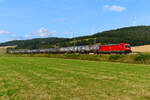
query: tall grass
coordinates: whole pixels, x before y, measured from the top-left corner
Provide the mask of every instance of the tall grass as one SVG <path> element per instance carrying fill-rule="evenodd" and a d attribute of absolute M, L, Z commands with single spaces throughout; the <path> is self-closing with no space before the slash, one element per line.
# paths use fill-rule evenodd
<path fill-rule="evenodd" d="M 101 61 L 116 62 L 130 63 L 141 64 L 150 64 L 150 53 L 136 53 L 138 54 L 124 55 L 118 55 L 112 54 L 114 55 L 96 55 L 80 54 L 10 54 L 0 55 L 3 56 L 16 56 L 21 57 L 19 56 L 26 57 L 41 57 L 56 58 L 71 59 L 89 60 L 96 61 Z"/>
<path fill-rule="evenodd" d="M 134 61 L 137 63 L 145 63 L 143 64 L 148 63 L 149 65 L 150 61 L 150 54 L 146 53 L 140 53 L 134 57 Z"/>

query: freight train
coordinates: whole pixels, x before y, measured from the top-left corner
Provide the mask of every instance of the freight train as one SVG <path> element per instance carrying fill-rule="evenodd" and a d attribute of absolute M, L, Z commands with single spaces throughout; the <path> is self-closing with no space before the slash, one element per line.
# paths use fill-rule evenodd
<path fill-rule="evenodd" d="M 58 54 L 63 54 L 76 53 L 87 54 L 91 53 L 98 54 L 125 54 L 133 52 L 131 50 L 130 44 L 126 43 L 119 43 L 121 44 L 117 44 L 101 45 L 95 45 L 79 46 L 67 47 L 57 48 L 41 49 L 30 50 L 26 50 L 12 51 L 8 51 L 8 53 L 13 54 L 30 54 L 43 53 Z"/>

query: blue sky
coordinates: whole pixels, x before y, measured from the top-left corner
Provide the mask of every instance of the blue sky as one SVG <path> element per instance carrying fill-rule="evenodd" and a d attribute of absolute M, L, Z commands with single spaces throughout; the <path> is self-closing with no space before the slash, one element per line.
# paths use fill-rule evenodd
<path fill-rule="evenodd" d="M 0 0 L 0 42 L 1 42 L 20 39 L 27 39 L 43 37 L 70 37 L 77 36 L 90 35 L 94 33 L 103 31 L 113 29 L 130 26 L 139 25 L 150 25 L 150 15 L 149 11 L 150 7 L 150 1 L 148 0 Z"/>

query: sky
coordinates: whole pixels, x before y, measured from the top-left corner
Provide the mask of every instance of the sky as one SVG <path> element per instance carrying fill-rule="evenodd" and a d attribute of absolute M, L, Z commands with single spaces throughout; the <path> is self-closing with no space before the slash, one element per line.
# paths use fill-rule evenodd
<path fill-rule="evenodd" d="M 150 15 L 149 11 L 150 7 L 150 0 L 0 0 L 0 42 L 4 42 L 14 40 L 20 40 L 36 38 L 55 37 L 59 37 L 70 38 L 80 36 L 91 35 L 97 32 L 100 32 L 108 30 L 114 29 L 131 26 L 146 25 L 150 25 Z"/>

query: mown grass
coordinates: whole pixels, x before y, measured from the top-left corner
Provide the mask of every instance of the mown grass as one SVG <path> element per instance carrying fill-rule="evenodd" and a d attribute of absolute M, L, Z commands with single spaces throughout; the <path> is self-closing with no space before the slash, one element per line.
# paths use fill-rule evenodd
<path fill-rule="evenodd" d="M 0 100 L 150 100 L 150 66 L 148 65 L 124 64 L 118 63 L 90 61 L 82 60 L 73 60 L 53 58 L 31 57 L 0 57 Z"/>

